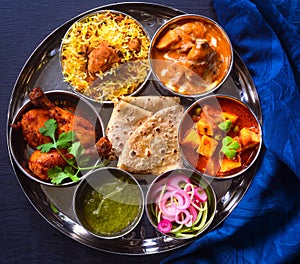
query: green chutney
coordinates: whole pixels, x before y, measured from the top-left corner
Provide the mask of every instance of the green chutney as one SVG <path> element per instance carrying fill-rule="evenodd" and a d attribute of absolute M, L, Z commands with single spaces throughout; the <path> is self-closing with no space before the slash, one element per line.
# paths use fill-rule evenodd
<path fill-rule="evenodd" d="M 83 216 L 84 220 L 89 226 L 91 231 L 99 235 L 112 235 L 124 232 L 130 228 L 136 219 L 140 216 L 142 208 L 142 194 L 140 189 L 133 180 L 124 179 L 120 178 L 121 179 L 115 178 L 111 181 L 104 184 L 100 187 L 96 189 L 92 188 L 88 191 L 83 202 Z"/>

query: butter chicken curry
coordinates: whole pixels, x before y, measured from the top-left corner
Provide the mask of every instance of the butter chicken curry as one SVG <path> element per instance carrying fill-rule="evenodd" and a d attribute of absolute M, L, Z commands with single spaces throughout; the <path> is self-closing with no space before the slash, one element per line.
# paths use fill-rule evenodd
<path fill-rule="evenodd" d="M 176 21 L 160 32 L 152 45 L 151 56 L 151 61 L 154 72 L 162 83 L 169 89 L 177 93 L 187 95 L 195 95 L 204 93 L 213 89 L 219 85 L 224 79 L 230 70 L 232 58 L 232 52 L 230 42 L 225 33 L 213 22 L 208 19 L 195 17 L 197 18 L 188 18 Z"/>

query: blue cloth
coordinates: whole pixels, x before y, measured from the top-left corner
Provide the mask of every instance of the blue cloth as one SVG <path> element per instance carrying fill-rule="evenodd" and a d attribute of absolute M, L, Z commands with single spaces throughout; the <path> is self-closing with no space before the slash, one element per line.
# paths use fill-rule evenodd
<path fill-rule="evenodd" d="M 183 249 L 179 250 L 163 261 L 165 263 L 289 263 L 299 257 L 300 249 L 300 91 L 300 28 L 299 24 L 300 10 L 300 2 L 291 0 L 215 0 L 214 4 L 219 22 L 226 30 L 235 48 L 247 66 L 252 76 L 260 98 L 263 115 L 263 138 L 265 150 L 261 164 L 248 191 L 237 207 L 224 222 L 224 224 Z"/>

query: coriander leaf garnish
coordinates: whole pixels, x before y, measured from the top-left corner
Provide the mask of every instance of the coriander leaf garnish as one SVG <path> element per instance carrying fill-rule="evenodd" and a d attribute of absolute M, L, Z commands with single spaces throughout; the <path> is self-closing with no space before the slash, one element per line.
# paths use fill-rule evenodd
<path fill-rule="evenodd" d="M 54 214 L 55 212 L 55 214 L 59 213 L 59 211 L 55 205 L 51 202 L 50 203 L 50 207 Z"/>
<path fill-rule="evenodd" d="M 221 152 L 222 152 L 230 159 L 234 158 L 236 155 L 236 151 L 240 148 L 240 144 L 236 141 L 235 141 L 229 136 L 225 136 L 222 141 L 222 145 Z"/>
<path fill-rule="evenodd" d="M 55 119 L 51 119 L 47 120 L 44 124 L 44 126 L 39 129 L 40 133 L 44 135 L 44 136 L 48 136 L 51 137 L 52 140 L 55 140 L 55 132 L 57 128 L 57 124 Z"/>
<path fill-rule="evenodd" d="M 52 140 L 52 142 L 43 144 L 37 147 L 42 153 L 48 152 L 52 149 L 56 149 L 59 154 L 65 161 L 68 165 L 64 167 L 55 166 L 51 168 L 47 171 L 48 176 L 53 184 L 60 184 L 64 179 L 70 178 L 73 182 L 77 182 L 80 178 L 77 176 L 80 172 L 84 170 L 88 170 L 102 167 L 108 165 L 108 162 L 104 162 L 99 164 L 95 166 L 87 167 L 79 167 L 76 161 L 80 161 L 81 164 L 88 163 L 89 157 L 84 155 L 85 150 L 79 141 L 75 141 L 75 133 L 72 131 L 64 132 L 60 134 L 56 141 L 56 133 L 57 125 L 56 120 L 50 119 L 45 122 L 43 127 L 39 130 L 41 134 L 45 136 L 49 136 Z M 67 152 L 72 155 L 72 158 L 66 158 L 60 150 L 64 149 L 69 151 Z"/>
<path fill-rule="evenodd" d="M 231 129 L 232 123 L 230 120 L 226 120 L 223 122 L 219 123 L 218 127 L 223 131 L 226 131 L 227 132 Z"/>
<path fill-rule="evenodd" d="M 80 178 L 75 175 L 74 174 L 74 169 L 73 171 L 72 167 L 68 166 L 63 169 L 60 167 L 56 166 L 51 168 L 48 170 L 48 176 L 51 180 L 51 183 L 56 184 L 60 184 L 64 179 L 71 178 L 72 181 L 75 182 L 79 180 Z"/>
<path fill-rule="evenodd" d="M 84 149 L 80 143 L 81 142 L 78 141 L 74 142 L 71 146 L 70 148 L 69 146 L 68 152 L 74 156 L 75 158 L 80 156 L 84 154 Z"/>
<path fill-rule="evenodd" d="M 52 140 L 54 142 L 42 144 L 36 148 L 42 151 L 43 153 L 48 152 L 53 148 L 56 149 L 66 149 L 70 147 L 72 143 L 75 139 L 75 133 L 72 131 L 64 132 L 60 134 L 58 139 L 56 141 L 55 133 L 57 128 L 57 124 L 55 120 L 53 119 L 48 119 L 44 124 L 44 126 L 39 129 L 40 133 L 45 136 L 49 136 Z"/>
<path fill-rule="evenodd" d="M 70 147 L 72 143 L 75 139 L 75 133 L 72 131 L 67 131 L 69 132 L 64 132 L 61 134 L 60 135 L 56 143 L 56 146 L 57 148 L 66 149 Z"/>
<path fill-rule="evenodd" d="M 55 147 L 54 143 L 47 143 L 43 144 L 37 147 L 37 149 L 41 151 L 42 153 L 46 153 L 49 152 L 52 148 L 56 148 Z"/>

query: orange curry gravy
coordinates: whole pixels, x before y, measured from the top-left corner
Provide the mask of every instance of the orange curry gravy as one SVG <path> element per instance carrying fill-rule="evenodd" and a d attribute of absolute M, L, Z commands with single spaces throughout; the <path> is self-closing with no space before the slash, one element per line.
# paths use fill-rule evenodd
<path fill-rule="evenodd" d="M 214 88 L 223 80 L 229 71 L 232 58 L 232 52 L 230 42 L 225 33 L 211 21 L 205 19 L 198 18 L 196 19 L 187 19 L 176 22 L 163 31 L 158 36 L 153 45 L 153 51 L 151 54 L 151 59 L 154 70 L 161 82 L 170 89 L 180 94 L 191 95 L 201 94 Z"/>
<path fill-rule="evenodd" d="M 255 158 L 260 145 L 259 143 L 252 147 L 245 149 L 239 150 L 237 155 L 241 162 L 241 166 L 225 173 L 220 172 L 220 162 L 225 156 L 220 153 L 222 145 L 222 138 L 229 136 L 233 138 L 238 137 L 241 129 L 248 128 L 255 132 L 260 138 L 260 128 L 258 122 L 251 112 L 243 104 L 223 98 L 218 98 L 218 101 L 214 100 L 209 100 L 195 108 L 190 109 L 186 117 L 181 125 L 180 139 L 181 151 L 188 163 L 200 171 L 208 175 L 220 177 L 226 177 L 227 175 L 236 173 L 247 167 L 253 160 Z M 215 139 L 219 142 L 213 155 L 209 158 L 199 154 L 189 143 L 183 144 L 184 138 L 192 128 L 194 128 L 199 120 L 201 115 L 211 115 L 210 111 L 217 113 L 211 120 L 211 127 L 213 127 Z M 227 132 L 219 130 L 217 125 L 220 121 L 216 121 L 223 112 L 236 115 L 238 118 L 231 129 Z M 196 108 L 201 109 L 201 114 L 197 113 Z M 216 106 L 216 101 L 220 104 Z M 233 160 L 237 158 L 236 156 Z"/>

